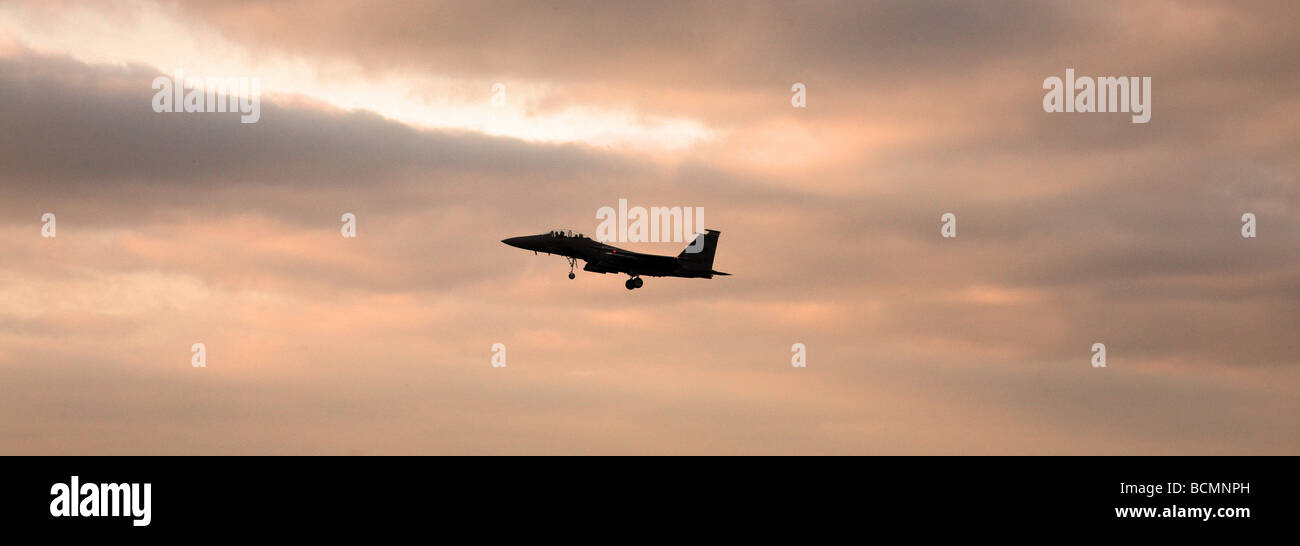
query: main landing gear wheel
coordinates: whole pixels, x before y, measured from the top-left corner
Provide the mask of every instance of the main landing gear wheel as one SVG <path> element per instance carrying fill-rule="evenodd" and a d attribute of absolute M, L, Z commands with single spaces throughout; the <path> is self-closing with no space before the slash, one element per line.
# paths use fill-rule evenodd
<path fill-rule="evenodd" d="M 632 290 L 643 286 L 644 282 L 640 277 L 632 277 L 625 282 L 625 286 L 628 290 Z"/>
<path fill-rule="evenodd" d="M 575 279 L 576 276 L 574 272 L 574 268 L 576 267 L 576 258 L 570 257 L 566 258 L 570 265 L 570 272 L 567 277 L 571 280 Z"/>

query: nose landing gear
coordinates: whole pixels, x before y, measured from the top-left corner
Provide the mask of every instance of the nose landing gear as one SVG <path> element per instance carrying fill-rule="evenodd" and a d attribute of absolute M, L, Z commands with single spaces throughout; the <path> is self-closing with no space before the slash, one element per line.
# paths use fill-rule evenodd
<path fill-rule="evenodd" d="M 625 283 L 625 287 L 629 290 L 633 290 L 639 288 L 643 286 L 644 282 L 640 277 L 630 277 Z"/>
<path fill-rule="evenodd" d="M 574 272 L 574 268 L 576 267 L 576 258 L 569 257 L 565 259 L 567 259 L 570 265 L 570 271 L 567 277 L 571 280 L 575 279 L 576 276 Z"/>

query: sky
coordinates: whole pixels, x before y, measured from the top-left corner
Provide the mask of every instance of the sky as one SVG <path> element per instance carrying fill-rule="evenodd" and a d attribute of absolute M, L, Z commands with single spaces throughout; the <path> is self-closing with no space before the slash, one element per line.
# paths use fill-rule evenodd
<path fill-rule="evenodd" d="M 375 454 L 1300 455 L 1300 131 L 1295 2 L 485 2 L 439 3 L 11 0 L 0 7 L 0 454 Z M 558 229 L 595 233 L 598 210 L 624 199 L 634 206 L 702 207 L 708 227 L 722 232 L 713 268 L 733 274 L 709 280 L 647 277 L 643 289 L 625 290 L 622 276 L 569 271 L 565 260 L 508 247 L 500 239 Z M 1151 77 L 1151 119 L 1134 124 L 1127 113 L 1045 113 L 1044 79 L 1080 75 Z M 181 71 L 190 76 L 258 78 L 262 89 L 258 122 L 241 124 L 237 113 L 154 112 L 152 81 Z M 630 250 L 676 255 L 684 243 L 619 243 Z M 356 215 L 356 238 L 341 236 L 343 213 Z M 956 216 L 956 237 L 941 236 L 945 212 Z M 506 367 L 492 366 L 494 343 L 506 346 Z M 1241 236 L 1246 212 L 1256 217 L 1256 237 Z M 1093 367 L 1094 343 L 1105 344 L 1106 367 Z M 806 367 L 791 366 L 796 343 L 806 347 Z M 56 215 L 55 237 L 43 236 L 45 212 Z M 193 366 L 195 343 L 204 344 L 205 367 Z"/>

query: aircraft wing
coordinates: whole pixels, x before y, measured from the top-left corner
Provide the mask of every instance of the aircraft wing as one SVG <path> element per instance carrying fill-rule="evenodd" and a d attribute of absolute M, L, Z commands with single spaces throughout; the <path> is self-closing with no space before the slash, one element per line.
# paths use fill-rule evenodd
<path fill-rule="evenodd" d="M 583 270 L 605 273 L 625 273 L 633 275 L 640 275 L 659 276 L 669 274 L 676 269 L 678 264 L 676 259 L 672 257 L 646 254 L 618 249 L 610 247 L 586 259 L 587 263 Z"/>

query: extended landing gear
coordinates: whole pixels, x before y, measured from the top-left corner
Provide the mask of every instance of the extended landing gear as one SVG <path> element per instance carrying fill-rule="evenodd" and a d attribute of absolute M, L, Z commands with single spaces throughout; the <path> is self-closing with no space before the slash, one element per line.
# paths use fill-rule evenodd
<path fill-rule="evenodd" d="M 568 275 L 568 279 L 572 280 L 576 278 L 576 273 L 575 275 L 574 269 L 576 266 L 576 258 L 569 257 L 565 259 L 567 259 L 570 265 L 570 271 Z"/>
<path fill-rule="evenodd" d="M 625 282 L 625 286 L 628 290 L 632 290 L 643 286 L 644 282 L 640 277 L 632 277 Z"/>

